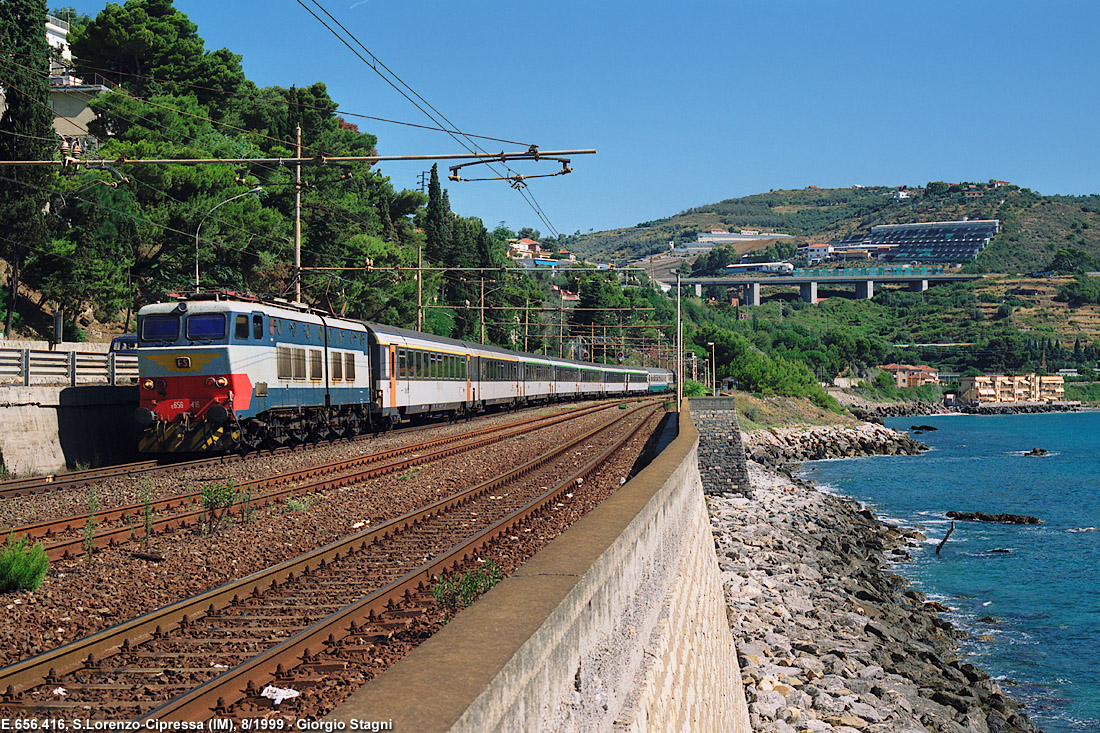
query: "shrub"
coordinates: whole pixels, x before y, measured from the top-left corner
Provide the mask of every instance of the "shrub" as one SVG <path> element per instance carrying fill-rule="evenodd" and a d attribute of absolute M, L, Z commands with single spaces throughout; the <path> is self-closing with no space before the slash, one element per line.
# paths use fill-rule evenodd
<path fill-rule="evenodd" d="M 225 484 L 204 485 L 201 489 L 201 506 L 207 510 L 208 519 L 207 524 L 207 530 L 211 532 L 220 525 L 226 511 L 236 500 L 236 492 L 232 480 L 228 480 Z"/>
<path fill-rule="evenodd" d="M 7 592 L 15 590 L 36 590 L 44 579 L 49 563 L 43 544 L 40 540 L 28 549 L 28 538 L 24 535 L 17 540 L 13 531 L 8 536 L 5 544 L 0 551 L 0 592 Z"/>
<path fill-rule="evenodd" d="M 489 561 L 483 569 L 465 573 L 459 577 L 448 580 L 437 578 L 431 592 L 437 601 L 445 610 L 445 617 L 448 621 L 460 610 L 468 607 L 482 595 L 503 579 L 503 573 L 495 561 Z"/>

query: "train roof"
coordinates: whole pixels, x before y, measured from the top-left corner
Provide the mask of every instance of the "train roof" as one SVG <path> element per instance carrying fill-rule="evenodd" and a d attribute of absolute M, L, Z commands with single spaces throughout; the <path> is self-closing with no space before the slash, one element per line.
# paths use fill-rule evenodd
<path fill-rule="evenodd" d="M 336 320 L 343 326 L 357 326 L 371 330 L 382 344 L 397 340 L 425 341 L 475 353 L 493 354 L 531 362 L 557 364 L 589 369 L 659 373 L 671 371 L 659 368 L 597 363 L 519 351 L 452 338 L 374 322 L 336 316 L 299 303 L 293 303 L 282 298 L 258 297 L 226 290 L 168 293 L 165 301 L 144 306 L 139 311 L 139 315 L 160 314 L 190 310 L 205 312 L 221 310 L 231 303 L 242 304 L 250 310 L 260 311 L 275 317 L 295 317 L 331 323 Z"/>

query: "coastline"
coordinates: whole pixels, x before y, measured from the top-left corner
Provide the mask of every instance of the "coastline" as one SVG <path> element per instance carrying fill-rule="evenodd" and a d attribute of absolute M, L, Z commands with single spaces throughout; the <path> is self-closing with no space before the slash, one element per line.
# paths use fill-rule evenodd
<path fill-rule="evenodd" d="M 1036 731 L 1019 707 L 984 670 L 959 660 L 957 639 L 965 635 L 940 616 L 945 607 L 929 601 L 889 568 L 887 554 L 899 559 L 923 537 L 920 533 L 886 525 L 857 503 L 827 494 L 791 476 L 789 463 L 812 458 L 919 451 L 925 447 L 903 434 L 874 425 L 851 428 L 818 428 L 759 431 L 744 439 L 753 498 L 733 495 L 707 497 L 731 623 L 738 640 L 739 658 L 754 730 L 787 733 L 795 731 L 1007 731 Z"/>

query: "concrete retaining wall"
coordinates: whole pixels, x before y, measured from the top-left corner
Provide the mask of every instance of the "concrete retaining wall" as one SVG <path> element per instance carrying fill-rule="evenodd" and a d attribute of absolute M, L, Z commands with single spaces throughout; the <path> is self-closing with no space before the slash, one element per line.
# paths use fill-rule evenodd
<path fill-rule="evenodd" d="M 134 459 L 139 431 L 132 413 L 137 404 L 137 387 L 82 386 L 78 387 L 33 387 L 0 387 L 0 463 L 9 473 L 19 476 L 54 473 L 83 464 L 91 466 Z"/>
<path fill-rule="evenodd" d="M 722 590 L 697 462 L 698 435 L 685 408 L 679 437 L 635 478 L 403 660 L 354 694 L 330 719 L 393 720 L 395 730 L 439 731 L 650 730 L 703 730 L 749 732 L 748 715 Z"/>

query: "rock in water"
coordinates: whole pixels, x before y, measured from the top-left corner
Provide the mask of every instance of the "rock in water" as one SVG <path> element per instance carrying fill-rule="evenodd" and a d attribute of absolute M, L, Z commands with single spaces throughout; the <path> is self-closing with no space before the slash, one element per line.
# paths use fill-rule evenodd
<path fill-rule="evenodd" d="M 994 514 L 982 512 L 970 512 L 948 511 L 946 515 L 950 518 L 962 520 L 994 522 L 1010 524 L 1041 524 L 1042 520 L 1033 516 L 1004 513 Z"/>

